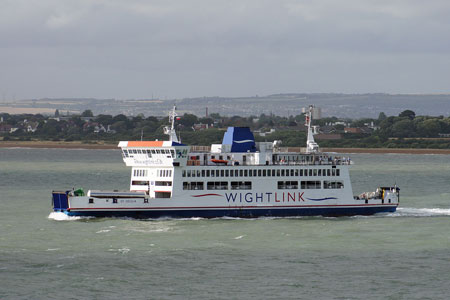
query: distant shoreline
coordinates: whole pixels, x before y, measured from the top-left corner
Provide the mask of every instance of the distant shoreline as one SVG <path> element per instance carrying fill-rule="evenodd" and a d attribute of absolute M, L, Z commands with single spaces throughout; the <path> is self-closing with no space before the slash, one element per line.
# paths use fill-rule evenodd
<path fill-rule="evenodd" d="M 74 142 L 38 141 L 0 141 L 0 148 L 33 148 L 78 149 L 118 149 L 117 144 L 119 143 L 107 144 L 102 142 L 96 143 L 83 143 L 78 141 Z M 401 148 L 322 148 L 323 152 L 351 153 L 385 154 L 443 154 L 450 155 L 450 149 L 419 149 L 407 148 L 409 149 Z"/>

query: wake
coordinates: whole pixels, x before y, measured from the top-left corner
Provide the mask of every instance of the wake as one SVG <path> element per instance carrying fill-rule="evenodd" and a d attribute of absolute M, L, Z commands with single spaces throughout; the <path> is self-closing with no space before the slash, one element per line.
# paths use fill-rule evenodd
<path fill-rule="evenodd" d="M 51 219 L 57 221 L 74 221 L 76 220 L 89 219 L 93 217 L 70 216 L 62 212 L 51 212 L 48 217 L 48 219 Z"/>
<path fill-rule="evenodd" d="M 397 208 L 396 212 L 388 214 L 388 216 L 397 217 L 429 217 L 446 216 L 450 216 L 450 209 L 438 208 Z"/>

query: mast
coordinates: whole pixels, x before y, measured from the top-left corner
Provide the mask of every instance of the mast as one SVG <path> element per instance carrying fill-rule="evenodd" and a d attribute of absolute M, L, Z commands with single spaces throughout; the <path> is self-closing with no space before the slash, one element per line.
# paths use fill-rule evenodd
<path fill-rule="evenodd" d="M 168 135 L 169 135 L 169 141 L 173 141 L 174 142 L 179 143 L 179 140 L 176 134 L 175 128 L 174 124 L 176 119 L 176 116 L 178 116 L 176 112 L 176 107 L 174 104 L 172 111 L 169 112 L 169 120 L 171 124 L 171 126 L 165 126 L 164 129 L 164 133 Z"/>
<path fill-rule="evenodd" d="M 317 143 L 315 142 L 311 125 L 312 119 L 312 113 L 314 109 L 314 105 L 310 105 L 307 114 L 306 112 L 305 124 L 307 127 L 307 142 L 306 153 L 315 153 L 319 152 L 319 147 Z"/>

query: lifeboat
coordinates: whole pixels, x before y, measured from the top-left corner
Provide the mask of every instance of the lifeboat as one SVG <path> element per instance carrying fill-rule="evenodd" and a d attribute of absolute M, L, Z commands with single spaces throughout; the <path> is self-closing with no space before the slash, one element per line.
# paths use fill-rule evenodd
<path fill-rule="evenodd" d="M 228 162 L 227 160 L 213 159 L 211 159 L 212 162 L 218 164 L 227 164 Z"/>

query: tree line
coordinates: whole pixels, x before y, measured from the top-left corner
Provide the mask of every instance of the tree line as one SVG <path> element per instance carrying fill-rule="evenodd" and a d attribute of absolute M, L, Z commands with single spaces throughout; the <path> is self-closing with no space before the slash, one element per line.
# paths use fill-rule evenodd
<path fill-rule="evenodd" d="M 40 115 L 24 114 L 20 115 L 0 114 L 2 120 L 0 127 L 3 140 L 42 140 L 65 141 L 82 141 L 88 143 L 100 141 L 115 143 L 119 140 L 152 140 L 156 139 L 163 140 L 168 138 L 163 132 L 163 127 L 169 125 L 168 117 L 145 116 L 141 115 L 130 117 L 120 114 L 115 116 L 102 114 L 95 116 L 89 109 L 79 115 L 61 116 L 57 110 L 52 117 Z M 435 117 L 429 116 L 416 116 L 412 110 L 405 110 L 397 116 L 387 116 L 382 111 L 376 119 L 367 118 L 351 120 L 332 117 L 313 120 L 313 124 L 323 129 L 327 128 L 330 132 L 341 135 L 341 139 L 329 140 L 318 140 L 320 147 L 376 147 L 415 148 L 436 148 L 443 149 L 450 148 L 450 139 L 444 137 L 450 133 L 450 118 L 442 116 Z M 262 136 L 255 134 L 256 141 L 268 141 L 281 140 L 283 146 L 305 146 L 306 138 L 304 123 L 305 118 L 303 114 L 286 117 L 262 114 L 258 116 L 243 117 L 239 116 L 221 116 L 215 112 L 207 117 L 199 117 L 185 112 L 176 123 L 177 131 L 183 143 L 194 145 L 208 145 L 212 143 L 220 143 L 225 129 L 230 126 L 250 127 L 253 131 L 267 133 Z M 347 133 L 348 127 L 370 129 L 360 133 Z M 272 128 L 274 132 L 269 133 Z"/>

